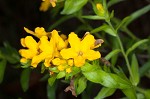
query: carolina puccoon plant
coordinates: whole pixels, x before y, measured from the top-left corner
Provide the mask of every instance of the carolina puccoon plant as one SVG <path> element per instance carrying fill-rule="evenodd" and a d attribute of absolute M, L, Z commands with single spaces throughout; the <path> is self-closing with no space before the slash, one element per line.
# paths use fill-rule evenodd
<path fill-rule="evenodd" d="M 62 83 L 66 83 L 69 85 L 63 90 L 66 92 L 71 91 L 72 95 L 76 97 L 81 94 L 81 98 L 86 99 L 90 99 L 90 90 L 93 90 L 91 86 L 95 84 L 99 85 L 99 91 L 95 97 L 94 95 L 94 99 L 102 99 L 110 96 L 114 94 L 118 89 L 124 94 L 120 98 L 127 99 L 125 98 L 134 99 L 149 99 L 150 97 L 149 93 L 150 89 L 145 89 L 140 86 L 141 85 L 140 81 L 143 76 L 150 77 L 148 71 L 150 71 L 150 58 L 142 64 L 139 64 L 139 59 L 137 55 L 146 51 L 146 54 L 150 54 L 149 44 L 150 45 L 149 37 L 145 39 L 141 39 L 137 37 L 128 29 L 128 25 L 136 19 L 144 14 L 150 10 L 150 4 L 136 11 L 122 20 L 114 16 L 115 10 L 109 11 L 109 7 L 122 1 L 123 0 L 57 0 L 43 0 L 39 9 L 39 10 L 44 12 L 49 11 L 53 11 L 54 16 L 59 13 L 64 16 L 62 16 L 53 24 L 47 29 L 41 27 L 37 27 L 36 26 L 34 30 L 30 30 L 29 27 L 24 27 L 27 36 L 20 39 L 20 41 L 22 48 L 18 52 L 5 42 L 5 47 L 0 49 L 0 59 L 1 57 L 0 65 L 3 71 L 1 72 L 0 81 L 2 82 L 5 69 L 7 61 L 13 64 L 21 62 L 20 63 L 23 70 L 21 74 L 21 85 L 24 91 L 28 91 L 30 74 L 34 69 L 39 69 L 44 75 L 41 81 L 47 81 L 48 83 L 47 94 L 51 92 L 55 94 L 47 95 L 50 99 L 55 98 L 56 91 L 50 89 L 56 89 L 57 81 L 62 81 Z M 76 31 L 72 32 L 72 31 L 67 35 L 67 33 L 63 33 L 55 28 L 67 20 L 72 18 L 77 18 L 82 24 L 77 27 Z M 90 6 L 91 13 L 86 14 L 83 10 L 86 5 Z M 101 23 L 100 27 L 99 25 L 92 26 L 88 21 L 96 21 Z M 7 52 L 12 55 L 9 59 L 7 54 Z M 83 35 L 78 34 L 84 31 L 86 31 Z"/>

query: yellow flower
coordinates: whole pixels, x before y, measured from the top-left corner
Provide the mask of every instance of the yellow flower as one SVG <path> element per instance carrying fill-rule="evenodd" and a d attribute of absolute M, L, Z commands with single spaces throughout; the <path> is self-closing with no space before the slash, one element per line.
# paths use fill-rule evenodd
<path fill-rule="evenodd" d="M 42 38 L 40 37 L 48 35 L 48 33 L 46 33 L 45 29 L 43 27 L 39 27 L 35 28 L 35 31 L 34 32 L 30 30 L 25 27 L 24 26 L 24 30 L 28 33 L 33 35 L 39 38 Z"/>
<path fill-rule="evenodd" d="M 55 8 L 57 0 L 43 0 L 43 2 L 42 2 L 40 7 L 40 11 L 47 11 L 51 4 L 53 8 L 54 6 Z"/>
<path fill-rule="evenodd" d="M 56 45 L 57 50 L 60 50 L 67 47 L 67 45 L 65 41 L 59 36 L 58 31 L 54 30 L 51 32 L 51 39 L 54 39 L 54 41 Z"/>
<path fill-rule="evenodd" d="M 52 60 L 53 65 L 60 65 L 61 63 L 61 62 L 60 58 L 56 58 Z"/>
<path fill-rule="evenodd" d="M 71 68 L 67 68 L 66 71 L 68 73 L 70 73 L 72 71 Z"/>
<path fill-rule="evenodd" d="M 59 65 L 58 68 L 59 71 L 64 71 L 64 70 L 66 66 L 64 65 Z"/>
<path fill-rule="evenodd" d="M 68 65 L 71 66 L 73 66 L 73 59 L 69 59 L 68 61 Z"/>
<path fill-rule="evenodd" d="M 96 40 L 93 38 L 95 37 L 89 34 L 85 35 L 86 36 L 82 39 L 84 40 L 80 40 L 76 34 L 72 32 L 72 33 L 69 34 L 68 42 L 70 43 L 71 48 L 66 49 L 62 49 L 60 53 L 61 55 L 64 59 L 68 59 L 73 58 L 74 60 L 74 65 L 78 67 L 80 67 L 84 65 L 85 64 L 85 60 L 87 59 L 91 61 L 92 60 L 93 60 L 97 59 L 101 57 L 101 54 L 97 51 L 92 50 L 91 47 L 93 47 L 94 44 Z"/>
<path fill-rule="evenodd" d="M 29 49 L 20 49 L 19 51 L 20 55 L 24 58 L 20 60 L 23 62 L 24 61 L 25 63 L 25 59 L 31 59 L 38 54 L 38 43 L 31 37 L 33 36 L 27 36 L 26 38 L 22 38 L 21 40 L 21 44 L 24 48 L 25 47 Z"/>
<path fill-rule="evenodd" d="M 38 63 L 39 64 L 41 61 L 45 60 L 44 63 L 45 66 L 48 67 L 50 66 L 50 63 L 54 57 L 54 53 L 55 47 L 54 41 L 52 38 L 49 42 L 48 39 L 48 37 L 47 36 L 43 36 L 40 38 L 40 42 L 39 47 L 41 51 L 42 52 L 38 55 L 34 57 L 33 58 L 31 64 L 33 67 L 36 67 Z"/>

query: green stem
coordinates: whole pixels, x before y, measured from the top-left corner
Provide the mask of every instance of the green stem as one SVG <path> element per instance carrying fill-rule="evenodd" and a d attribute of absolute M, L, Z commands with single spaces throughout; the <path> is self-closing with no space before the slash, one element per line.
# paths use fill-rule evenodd
<path fill-rule="evenodd" d="M 108 24 L 110 26 L 117 36 L 118 37 L 116 37 L 120 47 L 122 53 L 126 62 L 127 67 L 130 75 L 131 77 L 132 79 L 133 77 L 133 76 L 130 66 L 128 58 L 126 54 L 125 53 L 125 49 L 124 51 L 123 45 L 118 34 L 117 33 L 117 32 L 112 25 L 111 22 L 106 20 L 106 21 Z"/>

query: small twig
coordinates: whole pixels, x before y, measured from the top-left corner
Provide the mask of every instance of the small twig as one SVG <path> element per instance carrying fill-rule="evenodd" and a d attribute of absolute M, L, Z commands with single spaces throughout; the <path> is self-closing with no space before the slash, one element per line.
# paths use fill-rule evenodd
<path fill-rule="evenodd" d="M 73 76 L 70 82 L 70 84 L 64 91 L 66 92 L 71 91 L 73 96 L 77 97 L 75 90 L 74 83 L 74 78 Z"/>

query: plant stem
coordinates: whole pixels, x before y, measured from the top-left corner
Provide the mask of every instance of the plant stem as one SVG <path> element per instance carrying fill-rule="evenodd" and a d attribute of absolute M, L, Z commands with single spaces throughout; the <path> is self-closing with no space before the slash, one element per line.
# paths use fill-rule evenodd
<path fill-rule="evenodd" d="M 124 51 L 123 45 L 117 32 L 112 25 L 111 22 L 106 20 L 106 21 L 108 24 L 110 26 L 117 36 L 116 37 L 120 47 L 122 53 L 126 62 L 127 67 L 130 75 L 131 77 L 132 79 L 133 77 L 133 76 L 130 66 L 128 58 L 126 54 L 125 53 L 125 49 Z"/>

